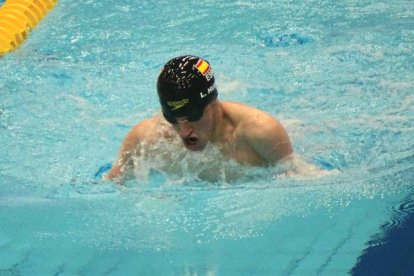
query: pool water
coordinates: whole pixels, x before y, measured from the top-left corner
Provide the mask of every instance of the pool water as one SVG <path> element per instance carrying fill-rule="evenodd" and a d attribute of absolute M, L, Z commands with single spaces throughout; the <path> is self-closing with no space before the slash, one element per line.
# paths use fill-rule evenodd
<path fill-rule="evenodd" d="M 0 135 L 2 146 L 0 156 L 0 275 L 200 275 L 342 275 L 346 274 L 375 275 L 375 266 L 387 266 L 387 261 L 374 262 L 382 248 L 391 248 L 391 255 L 401 251 L 405 230 L 412 230 L 414 162 L 413 124 L 414 114 L 414 7 L 411 1 L 295 1 L 209 1 L 155 2 L 71 1 L 60 1 L 18 50 L 0 59 Z M 135 123 L 159 111 L 155 90 L 155 82 L 160 69 L 167 60 L 182 53 L 204 56 L 212 65 L 216 75 L 220 99 L 240 101 L 258 107 L 279 118 L 289 133 L 297 155 L 336 173 L 282 177 L 267 169 L 236 167 L 248 176 L 230 184 L 222 179 L 213 183 L 200 180 L 190 169 L 177 177 L 163 173 L 144 163 L 139 170 L 140 178 L 121 186 L 94 177 L 100 167 L 114 160 L 124 136 Z M 196 161 L 202 169 L 213 157 L 208 153 L 204 156 L 189 156 L 187 160 L 176 160 L 184 167 Z M 386 271 L 409 271 L 413 254 L 400 255 L 402 268 L 389 263 Z"/>

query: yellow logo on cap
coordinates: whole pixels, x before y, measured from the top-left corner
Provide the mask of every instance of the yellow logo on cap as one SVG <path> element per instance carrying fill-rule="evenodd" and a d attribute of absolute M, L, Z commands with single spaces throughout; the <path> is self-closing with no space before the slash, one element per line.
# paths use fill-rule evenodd
<path fill-rule="evenodd" d="M 184 100 L 176 101 L 167 101 L 167 105 L 173 108 L 170 110 L 175 110 L 180 108 L 184 106 L 188 103 L 189 103 L 189 100 L 187 99 L 182 99 Z"/>

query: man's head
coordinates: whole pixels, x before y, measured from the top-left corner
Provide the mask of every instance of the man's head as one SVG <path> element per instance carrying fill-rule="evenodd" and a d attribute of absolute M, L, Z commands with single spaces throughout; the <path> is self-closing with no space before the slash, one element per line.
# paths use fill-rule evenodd
<path fill-rule="evenodd" d="M 199 57 L 187 55 L 174 58 L 166 63 L 158 78 L 157 87 L 158 94 L 164 117 L 170 123 L 181 138 L 186 148 L 195 151 L 203 150 L 211 138 L 214 127 L 213 113 L 214 114 L 213 102 L 217 97 L 217 90 L 215 85 L 214 74 L 208 62 Z"/>
<path fill-rule="evenodd" d="M 173 124 L 177 123 L 177 118 L 184 118 L 190 122 L 199 120 L 203 114 L 205 107 L 217 97 L 217 91 L 213 72 L 208 62 L 196 56 L 187 55 L 174 58 L 167 62 L 159 75 L 157 83 L 157 90 L 163 114 L 166 120 Z"/>

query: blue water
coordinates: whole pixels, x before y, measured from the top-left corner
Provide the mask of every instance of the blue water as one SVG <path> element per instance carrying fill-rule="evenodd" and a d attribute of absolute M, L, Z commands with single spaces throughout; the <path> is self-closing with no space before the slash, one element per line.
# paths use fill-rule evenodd
<path fill-rule="evenodd" d="M 184 274 L 249 275 L 342 275 L 346 274 L 375 275 L 379 267 L 386 271 L 409 274 L 412 257 L 413 178 L 414 56 L 414 7 L 411 1 L 380 2 L 367 0 L 339 3 L 332 1 L 219 1 L 195 1 L 146 3 L 102 1 L 68 1 L 59 1 L 57 6 L 32 32 L 22 47 L 0 59 L 0 140 L 0 275 L 53 275 L 57 274 L 114 275 L 180 275 Z M 240 101 L 260 108 L 279 118 L 290 134 L 296 153 L 303 158 L 335 167 L 338 173 L 326 176 L 302 174 L 291 177 L 279 177 L 269 170 L 239 168 L 247 175 L 235 183 L 211 183 L 200 181 L 191 170 L 179 177 L 164 174 L 145 164 L 136 172 L 141 177 L 124 187 L 95 179 L 98 169 L 114 159 L 124 136 L 137 121 L 147 118 L 159 110 L 155 89 L 155 81 L 161 67 L 170 57 L 188 53 L 202 56 L 211 62 L 216 73 L 220 99 Z M 193 156 L 177 162 L 184 167 L 193 162 L 205 166 L 213 157 L 207 153 L 203 158 Z M 400 252 L 408 252 L 398 257 L 399 264 L 387 262 Z"/>
<path fill-rule="evenodd" d="M 373 238 L 370 242 L 373 246 L 368 247 L 359 258 L 357 265 L 352 270 L 353 275 L 411 275 L 413 271 L 414 247 L 414 242 L 412 235 L 414 228 L 414 213 L 413 209 L 414 205 L 413 194 L 410 194 L 404 202 L 392 211 L 391 223 L 388 222 L 381 226 L 381 234 Z"/>

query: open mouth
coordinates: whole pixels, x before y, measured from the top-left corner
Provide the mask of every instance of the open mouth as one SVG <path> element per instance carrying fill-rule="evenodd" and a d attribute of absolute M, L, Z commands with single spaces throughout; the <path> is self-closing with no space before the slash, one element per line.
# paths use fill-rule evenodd
<path fill-rule="evenodd" d="M 186 145 L 193 146 L 197 144 L 198 140 L 198 138 L 196 137 L 187 137 L 189 138 L 185 138 L 184 141 Z"/>

